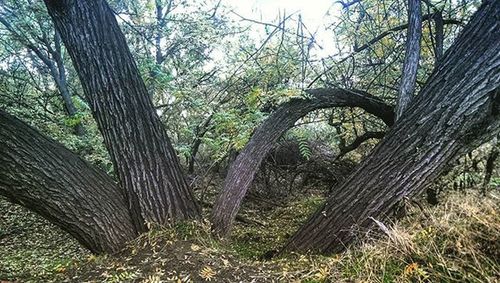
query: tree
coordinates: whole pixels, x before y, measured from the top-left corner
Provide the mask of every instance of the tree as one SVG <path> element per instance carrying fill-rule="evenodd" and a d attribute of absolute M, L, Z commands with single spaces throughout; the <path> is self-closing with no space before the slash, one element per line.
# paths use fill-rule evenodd
<path fill-rule="evenodd" d="M 22 205 L 41 215 L 60 227 L 78 240 L 83 246 L 96 253 L 115 252 L 127 242 L 133 239 L 137 234 L 132 224 L 123 192 L 108 175 L 92 166 L 60 144 L 40 134 L 34 129 L 12 116 L 0 110 L 0 194 L 5 196 L 14 203 Z"/>
<path fill-rule="evenodd" d="M 106 2 L 102 0 L 88 1 L 50 1 L 45 1 L 49 13 L 70 55 L 81 82 L 93 115 L 104 138 L 105 144 L 111 156 L 120 186 L 125 192 L 132 221 L 138 231 L 146 231 L 146 222 L 163 224 L 175 220 L 199 217 L 199 209 L 184 178 L 174 150 L 149 98 L 148 93 L 113 14 Z"/>
<path fill-rule="evenodd" d="M 20 11 L 13 11 L 12 4 L 8 5 L 6 2 L 2 2 L 3 13 L 0 13 L 0 22 L 8 33 L 11 35 L 13 41 L 18 42 L 28 50 L 29 54 L 34 54 L 34 56 L 26 56 L 32 61 L 38 60 L 41 62 L 33 62 L 35 69 L 47 68 L 50 75 L 63 101 L 64 108 L 70 119 L 73 119 L 73 127 L 75 135 L 82 136 L 85 134 L 85 129 L 78 116 L 78 111 L 72 99 L 72 96 L 67 79 L 67 71 L 64 64 L 63 49 L 60 37 L 52 28 L 48 28 L 41 23 L 44 19 L 48 20 L 48 16 L 44 15 L 38 24 L 37 28 L 32 27 L 36 24 L 30 21 L 29 17 L 21 18 L 16 14 Z M 35 10 L 39 9 L 42 4 L 36 3 L 28 6 L 26 13 L 33 14 Z M 31 23 L 28 28 L 25 22 Z M 20 6 L 17 2 L 15 7 Z"/>
<path fill-rule="evenodd" d="M 420 44 L 422 35 L 422 23 L 421 0 L 408 0 L 408 21 L 409 25 L 407 33 L 406 48 L 402 77 L 398 93 L 396 109 L 396 118 L 399 119 L 402 115 L 412 100 L 415 89 L 419 59 L 421 50 Z"/>
<path fill-rule="evenodd" d="M 126 241 L 147 229 L 148 223 L 162 224 L 182 219 L 199 217 L 200 211 L 185 180 L 174 150 L 158 117 L 113 13 L 104 0 L 73 1 L 69 0 L 45 0 L 48 11 L 72 59 L 94 117 L 102 134 L 116 171 L 118 187 L 109 178 L 54 142 L 38 134 L 32 129 L 8 115 L 0 114 L 0 162 L 0 194 L 41 214 L 73 235 L 94 252 L 116 251 Z M 495 17 L 500 11 L 498 1 L 486 0 L 453 46 L 448 50 L 420 93 L 374 151 L 297 233 L 286 246 L 286 250 L 310 250 L 332 252 L 340 250 L 353 239 L 351 230 L 356 224 L 365 229 L 371 227 L 373 219 L 380 218 L 398 199 L 418 193 L 443 170 L 448 162 L 500 130 L 500 75 L 499 24 Z M 393 110 L 381 101 L 364 92 L 336 88 L 309 90 L 309 98 L 292 100 L 283 105 L 259 128 L 226 181 L 231 193 L 219 198 L 213 217 L 224 219 L 213 224 L 223 233 L 227 230 L 258 165 L 271 144 L 301 117 L 315 109 L 338 106 L 358 106 L 380 117 L 388 124 L 392 124 Z M 232 191 L 238 184 L 243 184 L 242 191 Z M 220 209 L 233 202 L 225 211 Z M 237 179 L 238 173 L 245 174 Z"/>
<path fill-rule="evenodd" d="M 314 251 L 324 253 L 339 252 L 355 239 L 355 230 L 362 230 L 372 227 L 376 219 L 383 216 L 396 203 L 403 198 L 418 194 L 444 170 L 449 162 L 473 149 L 481 143 L 489 140 L 500 131 L 500 23 L 497 19 L 500 9 L 500 1 L 488 0 L 482 5 L 448 51 L 415 100 L 382 141 L 354 172 L 326 201 L 286 244 L 285 250 Z"/>
<path fill-rule="evenodd" d="M 231 165 L 225 180 L 224 187 L 218 197 L 212 212 L 212 230 L 219 236 L 226 236 L 229 232 L 243 199 L 247 192 L 262 162 L 280 137 L 288 130 L 293 127 L 298 120 L 313 110 L 335 107 L 359 107 L 383 120 L 388 125 L 392 125 L 394 118 L 392 107 L 384 103 L 379 99 L 367 93 L 355 90 L 335 89 L 312 89 L 307 91 L 309 98 L 292 100 L 283 104 L 264 122 L 258 127 L 248 143 Z"/>

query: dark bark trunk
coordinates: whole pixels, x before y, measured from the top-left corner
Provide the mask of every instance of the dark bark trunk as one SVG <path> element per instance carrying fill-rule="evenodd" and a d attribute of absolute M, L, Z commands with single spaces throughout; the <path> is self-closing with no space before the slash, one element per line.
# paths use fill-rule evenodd
<path fill-rule="evenodd" d="M 175 220 L 195 217 L 199 217 L 200 211 L 185 180 L 175 152 L 156 112 L 130 52 L 112 11 L 104 0 L 73 1 L 69 0 L 44 0 L 50 15 L 71 57 L 93 114 L 112 159 L 121 187 L 125 190 L 133 222 L 139 231 L 144 231 L 146 222 L 163 224 Z"/>
<path fill-rule="evenodd" d="M 40 134 L 34 129 L 12 116 L 0 111 L 0 194 L 7 197 L 11 201 L 21 205 L 39 214 L 69 233 L 74 237 L 84 246 L 95 253 L 116 252 L 128 241 L 133 239 L 137 234 L 132 224 L 123 193 L 119 189 L 111 178 L 56 142 Z"/>
<path fill-rule="evenodd" d="M 401 119 L 356 170 L 289 241 L 284 248 L 285 251 L 299 250 L 325 253 L 340 252 L 355 238 L 355 230 L 365 230 L 373 226 L 373 219 L 383 217 L 393 205 L 406 196 L 410 197 L 421 192 L 442 173 L 448 163 L 462 154 L 469 152 L 480 143 L 492 138 L 500 129 L 500 23 L 497 18 L 500 13 L 500 1 L 490 0 L 484 3 L 445 55 L 442 62 L 428 80 L 422 90 Z"/>
<path fill-rule="evenodd" d="M 443 55 L 444 45 L 444 23 L 443 19 L 442 14 L 439 10 L 433 16 L 434 21 L 435 25 L 435 45 L 434 49 L 435 55 L 435 65 L 438 65 L 441 60 Z"/>
<path fill-rule="evenodd" d="M 403 67 L 402 76 L 399 88 L 396 109 L 396 119 L 399 119 L 403 114 L 412 100 L 413 98 L 417 76 L 418 65 L 420 56 L 420 46 L 422 34 L 422 23 L 421 0 L 408 0 L 408 19 L 409 26 L 408 26 L 406 43 L 405 58 Z"/>
<path fill-rule="evenodd" d="M 191 153 L 188 164 L 188 173 L 190 174 L 194 173 L 194 164 L 196 160 L 196 156 L 202 143 L 202 139 L 203 137 L 207 132 L 209 128 L 211 120 L 212 120 L 213 114 L 211 114 L 203 123 L 196 128 L 195 135 L 195 139 L 191 147 L 190 153 Z"/>
<path fill-rule="evenodd" d="M 383 120 L 386 124 L 391 125 L 394 117 L 392 107 L 385 104 L 379 99 L 364 92 L 339 89 L 316 89 L 307 91 L 311 97 L 307 99 L 294 99 L 280 106 L 262 125 L 258 127 L 248 143 L 231 165 L 222 191 L 219 195 L 212 211 L 212 226 L 214 233 L 220 236 L 225 236 L 230 230 L 235 217 L 239 209 L 241 202 L 249 188 L 262 162 L 278 139 L 288 130 L 294 126 L 295 122 L 313 110 L 326 108 L 347 106 L 352 107 L 359 107 Z"/>
<path fill-rule="evenodd" d="M 57 72 L 54 66 L 50 67 L 49 65 L 50 70 L 62 97 L 66 111 L 70 117 L 74 118 L 78 113 L 78 112 L 72 100 L 70 91 L 69 90 L 66 77 L 66 70 L 62 56 L 62 51 L 61 40 L 60 36 L 56 31 L 55 36 L 55 49 L 52 53 L 55 63 L 57 67 Z M 81 136 L 85 136 L 85 130 L 81 121 L 77 121 L 74 126 L 74 131 L 76 135 Z"/>
<path fill-rule="evenodd" d="M 494 169 L 495 169 L 495 163 L 498 158 L 500 155 L 500 136 L 498 137 L 497 138 L 497 143 L 493 145 L 493 146 L 487 158 L 486 162 L 484 178 L 482 186 L 482 191 L 483 195 L 485 195 L 492 177 Z"/>

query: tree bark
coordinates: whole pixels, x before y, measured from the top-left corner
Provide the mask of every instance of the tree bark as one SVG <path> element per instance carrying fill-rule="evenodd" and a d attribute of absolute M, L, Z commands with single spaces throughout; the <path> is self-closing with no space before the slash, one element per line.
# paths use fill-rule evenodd
<path fill-rule="evenodd" d="M 147 90 L 112 11 L 104 0 L 73 1 L 69 0 L 44 0 L 50 15 L 70 55 L 81 82 L 93 115 L 104 138 L 105 144 L 110 154 L 121 187 L 125 190 L 133 222 L 138 231 L 146 231 L 146 223 L 157 223 L 162 224 L 181 219 L 199 217 L 200 210 L 185 180 L 175 152 L 148 95 Z"/>
<path fill-rule="evenodd" d="M 495 166 L 496 161 L 500 155 L 500 136 L 497 137 L 497 142 L 493 145 L 491 150 L 487 158 L 485 168 L 485 172 L 482 187 L 482 194 L 485 195 L 492 177 Z"/>
<path fill-rule="evenodd" d="M 242 201 L 252 182 L 262 162 L 278 139 L 288 130 L 294 126 L 295 122 L 313 110 L 326 108 L 347 106 L 352 107 L 359 107 L 380 118 L 388 125 L 392 125 L 394 114 L 391 106 L 387 105 L 377 98 L 365 92 L 341 89 L 311 89 L 306 92 L 312 97 L 305 99 L 294 99 L 280 106 L 262 125 L 258 127 L 248 143 L 230 167 L 222 190 L 217 199 L 212 212 L 212 231 L 219 236 L 224 236 L 228 234 Z"/>
<path fill-rule="evenodd" d="M 41 215 L 73 236 L 85 247 L 95 253 L 116 252 L 128 241 L 133 239 L 137 234 L 132 224 L 123 194 L 109 176 L 89 164 L 57 142 L 40 134 L 34 129 L 12 116 L 0 110 L 0 194 L 7 197 L 11 201 L 21 205 Z"/>
<path fill-rule="evenodd" d="M 408 20 L 409 24 L 407 32 L 406 48 L 405 53 L 405 58 L 403 67 L 402 76 L 399 88 L 396 109 L 396 119 L 399 119 L 405 111 L 413 98 L 417 76 L 418 65 L 420 56 L 420 46 L 422 34 L 422 23 L 421 0 L 408 0 Z"/>
<path fill-rule="evenodd" d="M 355 230 L 372 228 L 373 219 L 383 217 L 393 205 L 404 197 L 410 197 L 421 192 L 445 170 L 447 164 L 462 154 L 469 152 L 479 144 L 490 139 L 500 131 L 500 22 L 498 18 L 500 11 L 500 2 L 495 0 L 486 0 L 449 50 L 445 54 L 441 63 L 430 77 L 420 93 L 401 119 L 356 170 L 292 237 L 283 249 L 287 251 L 312 251 L 324 253 L 340 252 L 355 238 Z"/>
<path fill-rule="evenodd" d="M 434 13 L 433 18 L 435 25 L 435 45 L 434 49 L 435 55 L 435 65 L 438 65 L 443 55 L 444 45 L 444 22 L 441 11 L 438 11 Z"/>

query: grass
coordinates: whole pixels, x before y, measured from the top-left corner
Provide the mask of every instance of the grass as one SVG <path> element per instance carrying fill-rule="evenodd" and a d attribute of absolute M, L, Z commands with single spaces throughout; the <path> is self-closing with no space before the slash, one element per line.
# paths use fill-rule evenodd
<path fill-rule="evenodd" d="M 59 282 L 65 280 L 69 282 L 237 282 L 350 282 L 500 282 L 500 235 L 499 196 L 496 191 L 482 198 L 470 190 L 467 194 L 451 193 L 437 207 L 425 207 L 425 214 L 416 207 L 410 208 L 408 216 L 393 223 L 385 222 L 388 229 L 385 234 L 371 232 L 360 244 L 339 255 L 326 256 L 290 254 L 270 260 L 263 260 L 262 255 L 277 250 L 291 234 L 321 202 L 321 198 L 313 195 L 274 209 L 259 211 L 247 207 L 245 217 L 258 220 L 266 226 L 237 224 L 231 241 L 219 242 L 210 236 L 208 222 L 187 222 L 178 224 L 174 227 L 158 227 L 140 237 L 121 253 L 113 256 L 93 256 L 80 249 L 74 242 L 58 230 L 18 207 L 6 217 L 2 216 L 2 229 L 19 225 L 25 229 L 36 228 L 16 236 L 3 236 L 0 248 L 0 279 L 17 280 L 21 282 Z M 0 202 L 1 208 L 13 209 L 11 205 Z"/>

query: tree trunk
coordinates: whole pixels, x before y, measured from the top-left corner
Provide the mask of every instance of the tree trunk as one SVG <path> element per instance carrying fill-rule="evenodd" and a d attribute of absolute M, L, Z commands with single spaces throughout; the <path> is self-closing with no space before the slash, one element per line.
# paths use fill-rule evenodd
<path fill-rule="evenodd" d="M 241 202 L 249 188 L 261 163 L 275 143 L 285 132 L 294 126 L 296 121 L 303 117 L 311 111 L 325 108 L 346 106 L 353 107 L 359 107 L 380 118 L 388 125 L 392 124 L 394 115 L 391 107 L 385 104 L 379 99 L 364 92 L 339 89 L 317 89 L 307 91 L 312 98 L 306 99 L 294 99 L 280 106 L 262 125 L 258 127 L 248 143 L 230 167 L 222 190 L 217 199 L 212 212 L 212 231 L 219 236 L 225 236 L 230 230 L 235 217 L 240 207 Z"/>
<path fill-rule="evenodd" d="M 11 201 L 21 205 L 39 214 L 69 233 L 74 237 L 84 246 L 95 253 L 116 252 L 128 241 L 133 239 L 137 234 L 133 226 L 127 208 L 124 196 L 112 179 L 103 172 L 98 170 L 58 143 L 40 134 L 34 129 L 12 116 L 0 110 L 0 194 L 7 197 Z"/>
<path fill-rule="evenodd" d="M 156 112 L 130 52 L 112 11 L 104 0 L 73 1 L 69 0 L 44 0 L 50 15 L 70 55 L 81 82 L 94 117 L 103 136 L 105 144 L 109 152 L 121 186 L 125 190 L 133 223 L 138 231 L 146 230 L 146 223 L 157 223 L 162 224 L 175 220 L 195 217 L 199 217 L 200 211 L 185 180 L 175 152 Z"/>
<path fill-rule="evenodd" d="M 59 34 L 55 31 L 55 49 L 52 53 L 57 67 L 57 71 L 52 70 L 56 68 L 53 65 L 49 66 L 52 75 L 63 99 L 64 105 L 67 112 L 70 117 L 75 118 L 78 112 L 74 104 L 69 90 L 67 81 L 66 76 L 66 69 L 63 60 L 62 56 L 61 39 Z M 81 121 L 78 121 L 74 126 L 74 131 L 76 135 L 81 136 L 85 136 L 85 129 Z"/>
<path fill-rule="evenodd" d="M 50 71 L 50 73 L 61 95 L 66 112 L 70 118 L 75 118 L 77 111 L 71 98 L 71 95 L 67 86 L 66 77 L 66 70 L 61 55 L 61 51 L 60 38 L 57 32 L 56 32 L 54 40 L 55 40 L 55 49 L 52 49 L 49 42 L 44 41 L 45 46 L 41 47 L 37 46 L 37 44 L 32 42 L 26 34 L 19 33 L 16 29 L 7 19 L 0 15 L 0 21 L 5 27 L 20 43 L 24 45 L 36 55 L 46 66 Z M 81 122 L 77 122 L 73 128 L 76 135 L 81 136 L 85 136 L 85 128 Z M 52 59 L 47 53 L 48 51 L 52 56 Z M 37 37 L 33 35 L 29 35 L 32 37 Z"/>
<path fill-rule="evenodd" d="M 420 46 L 422 34 L 422 23 L 421 0 L 408 0 L 408 22 L 409 24 L 407 32 L 406 48 L 405 53 L 405 58 L 403 67 L 402 76 L 399 88 L 396 109 L 396 119 L 399 119 L 403 114 L 412 100 L 413 98 L 417 76 L 418 65 L 420 56 Z"/>
<path fill-rule="evenodd" d="M 443 55 L 444 45 L 444 23 L 441 11 L 436 11 L 433 16 L 434 21 L 435 25 L 435 45 L 434 49 L 435 57 L 435 65 L 439 64 Z"/>
<path fill-rule="evenodd" d="M 383 217 L 393 205 L 404 197 L 421 193 L 426 187 L 442 173 L 448 163 L 462 154 L 469 152 L 480 143 L 489 140 L 500 131 L 500 23 L 497 18 L 500 13 L 500 1 L 486 0 L 449 50 L 445 54 L 441 63 L 428 80 L 420 93 L 403 116 L 376 147 L 370 156 L 365 159 L 356 170 L 289 241 L 283 250 L 314 251 L 324 253 L 340 252 L 356 237 L 354 231 L 369 229 L 373 224 L 373 219 Z"/>
<path fill-rule="evenodd" d="M 497 142 L 493 144 L 492 148 L 488 156 L 486 161 L 484 178 L 482 186 L 482 194 L 485 195 L 488 189 L 489 184 L 491 180 L 495 166 L 496 161 L 500 155 L 500 136 L 497 137 Z"/>

